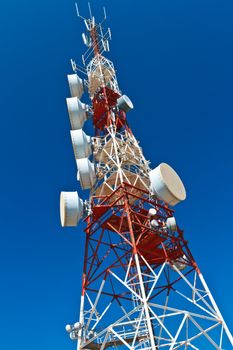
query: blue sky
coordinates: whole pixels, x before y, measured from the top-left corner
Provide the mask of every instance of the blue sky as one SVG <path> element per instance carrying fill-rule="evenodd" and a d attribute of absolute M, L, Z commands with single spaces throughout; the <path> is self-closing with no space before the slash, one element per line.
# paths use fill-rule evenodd
<path fill-rule="evenodd" d="M 28 350 L 75 349 L 75 344 L 70 341 L 64 329 L 65 324 L 76 320 L 78 313 L 84 242 L 82 227 L 61 229 L 59 215 L 59 195 L 61 190 L 81 190 L 76 180 L 76 167 L 69 134 L 70 126 L 65 100 L 69 95 L 66 74 L 71 73 L 70 58 L 75 58 L 78 64 L 85 49 L 82 43 L 81 33 L 84 29 L 83 24 L 76 18 L 74 2 L 70 0 L 51 1 L 10 1 L 2 0 L 0 5 L 1 49 L 0 63 L 1 79 L 1 205 L 1 234 L 0 255 L 1 277 L 0 310 L 1 347 L 5 350 L 17 349 Z M 233 81 L 233 2 L 229 0 L 160 0 L 156 1 L 110 0 L 92 0 L 93 9 L 98 18 L 102 5 L 106 6 L 113 38 L 109 58 L 114 61 L 121 90 L 131 98 L 136 108 L 128 115 L 128 121 L 153 167 L 163 161 L 172 165 L 181 176 L 186 186 L 188 196 L 185 202 L 176 207 L 176 215 L 180 226 L 184 229 L 192 251 L 229 326 L 233 330 L 232 275 L 232 259 L 233 231 L 232 227 L 233 169 L 232 155 Z M 82 14 L 87 15 L 86 0 L 79 0 Z"/>

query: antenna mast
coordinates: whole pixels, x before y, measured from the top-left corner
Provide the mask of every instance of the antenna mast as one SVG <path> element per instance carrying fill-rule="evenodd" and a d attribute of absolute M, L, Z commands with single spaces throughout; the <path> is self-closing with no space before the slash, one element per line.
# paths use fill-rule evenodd
<path fill-rule="evenodd" d="M 67 98 L 67 105 L 72 129 L 71 136 L 78 173 L 77 178 L 83 190 L 90 190 L 89 200 L 83 201 L 76 192 L 61 192 L 60 202 L 61 226 L 77 226 L 80 220 L 84 220 L 86 226 L 84 233 L 87 241 L 85 245 L 79 320 L 65 327 L 71 339 L 77 341 L 77 349 L 103 350 L 108 348 L 137 350 L 214 349 L 230 349 L 233 345 L 233 338 L 189 248 L 182 229 L 177 225 L 173 208 L 187 197 L 183 183 L 175 171 L 165 162 L 151 169 L 127 121 L 126 115 L 134 107 L 129 98 L 120 91 L 113 63 L 103 55 L 109 51 L 110 29 L 104 32 L 102 25 L 106 18 L 105 8 L 103 21 L 97 24 L 88 3 L 90 18 L 82 17 L 76 4 L 77 16 L 84 21 L 86 32 L 81 35 L 87 48 L 86 52 L 82 55 L 83 68 L 71 60 L 74 73 L 68 75 L 71 97 Z M 88 118 L 92 119 L 94 132 L 91 138 L 82 129 Z M 80 100 L 84 93 L 88 93 L 90 100 L 89 106 Z M 79 71 L 84 78 L 77 76 Z"/>

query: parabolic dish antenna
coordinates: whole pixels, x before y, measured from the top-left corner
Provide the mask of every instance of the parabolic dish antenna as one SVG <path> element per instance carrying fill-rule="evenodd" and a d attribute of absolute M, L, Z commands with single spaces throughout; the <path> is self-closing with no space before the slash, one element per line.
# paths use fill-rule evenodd
<path fill-rule="evenodd" d="M 185 200 L 186 196 L 186 191 L 184 186 L 180 178 L 172 167 L 165 163 L 161 163 L 158 167 L 150 171 L 149 175 L 151 184 L 152 193 L 156 195 L 162 200 L 171 206 L 175 205 L 181 201 Z"/>
<path fill-rule="evenodd" d="M 83 158 L 79 159 L 76 159 L 77 166 L 78 170 L 77 179 L 80 181 L 82 189 L 87 189 L 91 188 L 94 184 L 96 180 L 96 177 L 94 165 L 88 158 Z"/>
<path fill-rule="evenodd" d="M 70 131 L 71 135 L 72 143 L 75 155 L 76 160 L 77 159 L 89 157 L 91 154 L 91 137 L 85 134 L 85 132 L 81 129 L 77 130 L 72 130 Z"/>
<path fill-rule="evenodd" d="M 82 95 L 84 91 L 83 82 L 81 78 L 76 74 L 70 74 L 72 75 L 67 75 L 70 91 L 72 97 L 76 97 L 81 98 Z"/>
<path fill-rule="evenodd" d="M 60 197 L 60 218 L 62 227 L 67 226 L 77 226 L 78 223 L 83 215 L 83 202 L 79 197 L 77 192 L 61 192 Z"/>
<path fill-rule="evenodd" d="M 127 112 L 133 109 L 133 104 L 131 100 L 130 100 L 128 96 L 124 95 L 123 95 L 117 99 L 117 103 L 119 108 L 125 112 Z"/>
<path fill-rule="evenodd" d="M 67 104 L 71 125 L 73 130 L 81 129 L 83 127 L 84 123 L 88 118 L 86 107 L 86 105 L 80 101 L 77 97 L 66 98 Z"/>

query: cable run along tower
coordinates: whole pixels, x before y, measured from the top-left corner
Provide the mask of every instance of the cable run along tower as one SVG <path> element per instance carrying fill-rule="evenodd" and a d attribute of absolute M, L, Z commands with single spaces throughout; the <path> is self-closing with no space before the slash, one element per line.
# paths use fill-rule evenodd
<path fill-rule="evenodd" d="M 103 23 L 97 24 L 89 6 L 90 18 L 86 19 L 80 15 L 77 7 L 77 14 L 84 22 L 86 30 L 82 35 L 84 43 L 88 48 L 82 57 L 83 67 L 79 66 L 71 59 L 73 74 L 68 75 L 71 97 L 67 98 L 67 105 L 72 129 L 71 136 L 78 172 L 77 178 L 83 190 L 90 190 L 89 200 L 83 201 L 77 192 L 61 192 L 60 203 L 61 226 L 77 226 L 82 218 L 86 224 L 85 233 L 86 240 L 85 247 L 80 248 L 84 257 L 79 320 L 65 327 L 71 339 L 77 341 L 77 349 L 101 350 L 106 349 L 198 349 L 202 350 L 215 349 L 232 349 L 233 338 L 187 244 L 184 234 L 175 221 L 174 206 L 186 198 L 185 187 L 177 174 L 168 164 L 163 163 L 151 169 L 127 121 L 127 114 L 133 107 L 132 102 L 119 88 L 113 63 L 104 54 L 109 51 L 110 29 L 104 32 Z M 93 137 L 87 136 L 83 130 L 85 121 L 90 118 L 93 123 Z M 89 106 L 80 101 L 84 93 L 89 94 L 90 100 Z M 82 78 L 77 75 L 80 71 Z M 104 9 L 104 21 L 106 16 Z"/>

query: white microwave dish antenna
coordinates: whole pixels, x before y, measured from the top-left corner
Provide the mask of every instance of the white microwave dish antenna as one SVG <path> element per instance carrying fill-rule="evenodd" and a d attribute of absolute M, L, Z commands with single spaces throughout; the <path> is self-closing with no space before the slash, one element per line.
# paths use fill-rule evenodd
<path fill-rule="evenodd" d="M 78 171 L 77 178 L 80 182 L 82 189 L 88 189 L 92 188 L 96 180 L 96 175 L 94 165 L 88 158 L 81 158 L 83 159 L 78 159 L 76 160 Z"/>
<path fill-rule="evenodd" d="M 66 192 L 62 191 L 60 195 L 60 218 L 62 227 L 67 226 L 77 226 L 80 220 L 83 215 L 83 202 L 79 197 L 77 192 Z"/>
<path fill-rule="evenodd" d="M 76 97 L 72 97 L 66 99 L 68 109 L 71 125 L 73 130 L 81 129 L 83 127 L 84 123 L 88 118 L 87 109 L 88 111 L 88 106 L 83 103 Z"/>
<path fill-rule="evenodd" d="M 179 176 L 172 167 L 165 163 L 162 163 L 154 169 L 149 172 L 152 193 L 158 196 L 162 200 L 168 204 L 173 206 L 186 199 L 186 191 L 184 186 Z"/>
<path fill-rule="evenodd" d="M 72 97 L 74 97 L 81 98 L 84 92 L 84 87 L 83 80 L 76 74 L 69 74 L 71 75 L 67 75 L 70 91 Z"/>
<path fill-rule="evenodd" d="M 87 158 L 91 155 L 91 137 L 87 135 L 86 134 L 82 129 L 78 129 L 80 130 L 72 130 L 70 131 L 71 135 L 72 143 L 76 159 Z"/>

